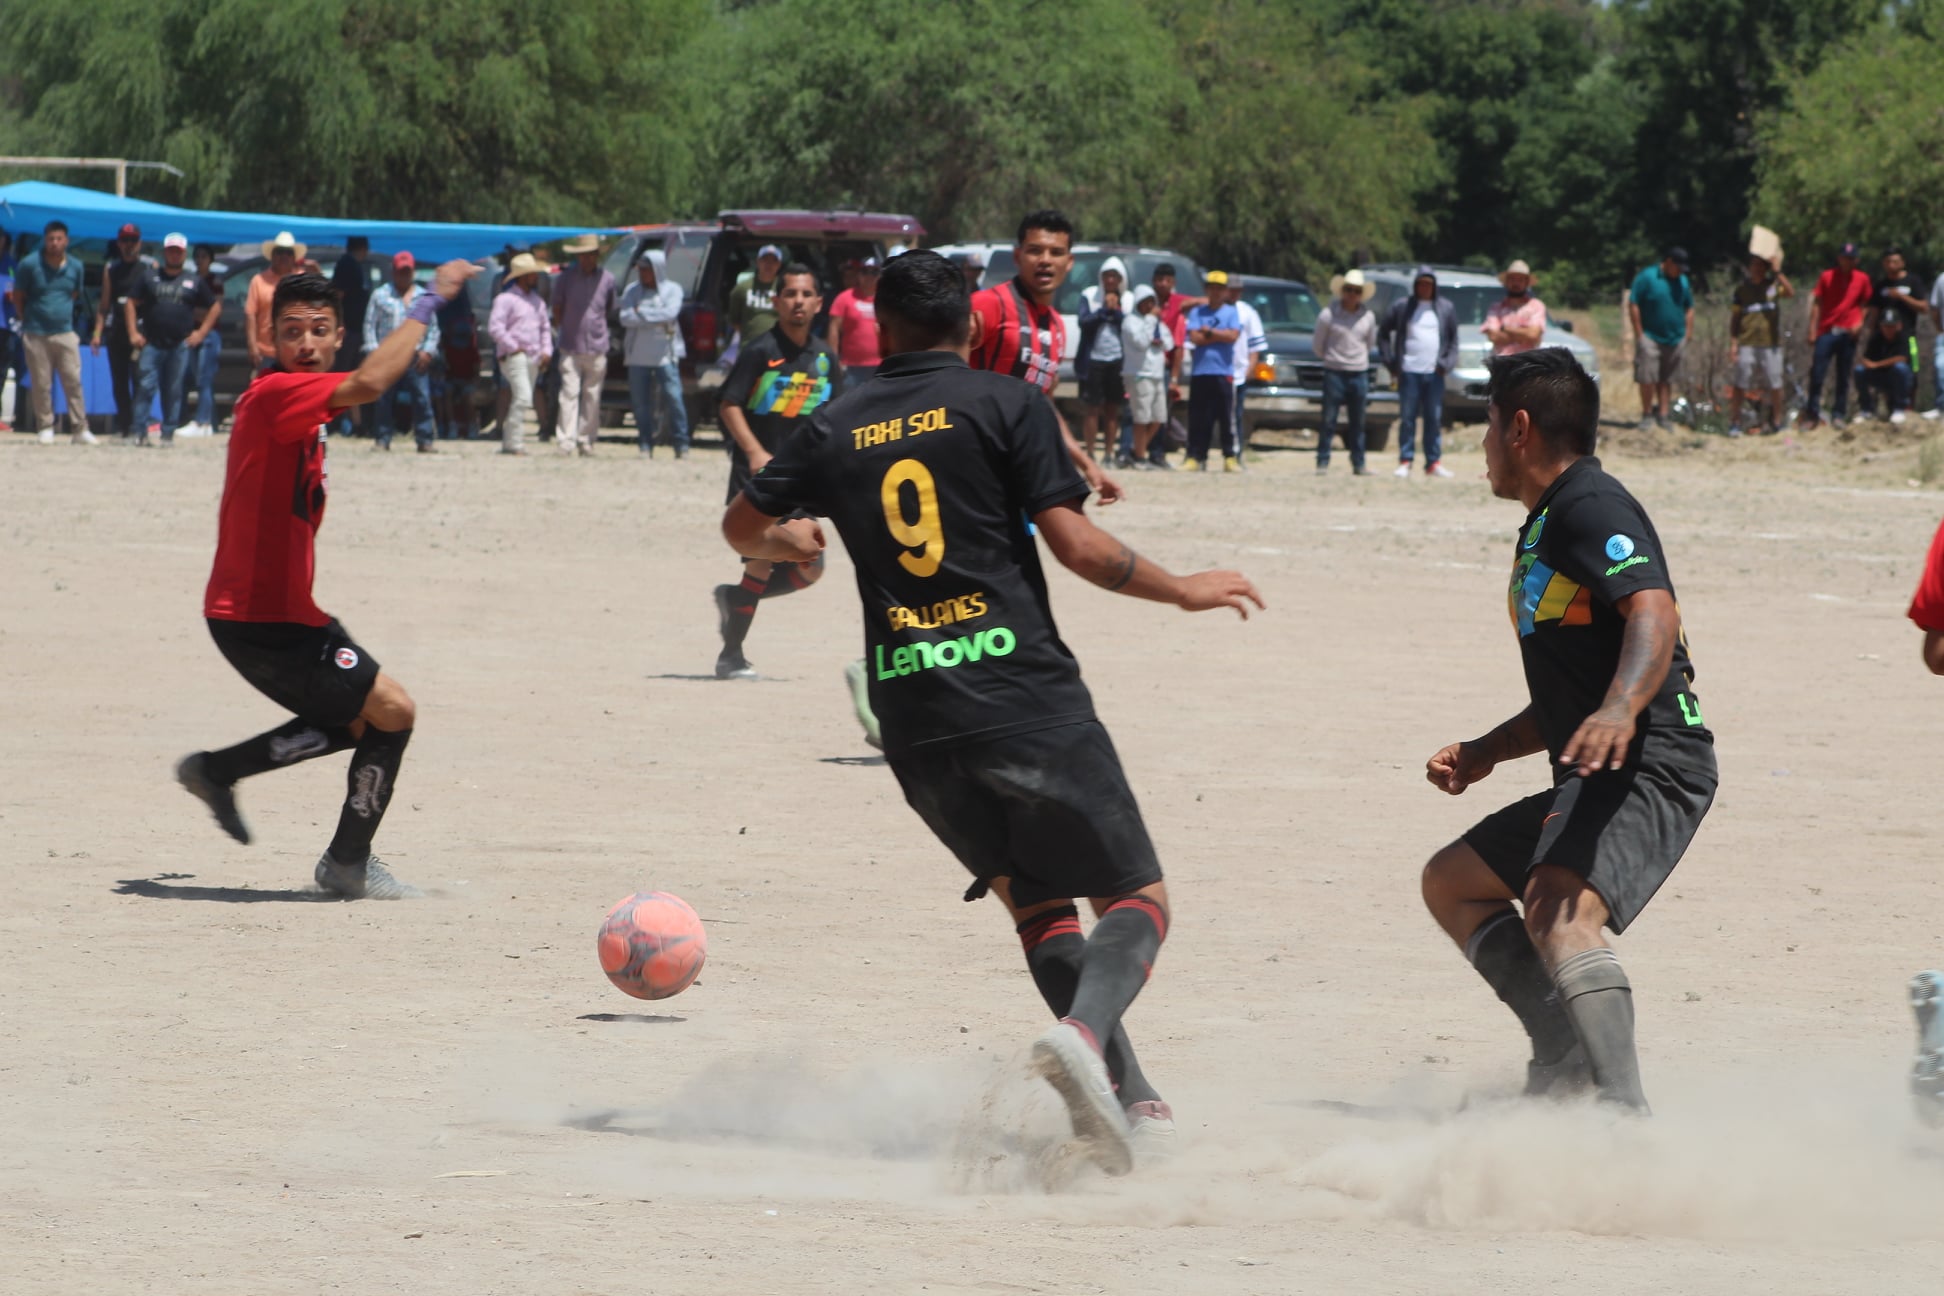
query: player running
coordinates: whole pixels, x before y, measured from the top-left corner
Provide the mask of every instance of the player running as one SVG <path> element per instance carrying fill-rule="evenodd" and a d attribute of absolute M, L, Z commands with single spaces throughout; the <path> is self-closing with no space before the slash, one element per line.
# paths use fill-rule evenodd
<path fill-rule="evenodd" d="M 346 795 L 335 835 L 315 867 L 315 882 L 326 891 L 348 899 L 413 899 L 423 893 L 394 877 L 369 848 L 389 802 L 416 717 L 412 698 L 345 629 L 312 601 L 316 536 L 326 505 L 326 424 L 335 412 L 376 401 L 404 375 L 438 308 L 459 293 L 477 267 L 459 259 L 439 266 L 430 292 L 419 296 L 402 323 L 350 374 L 330 372 L 344 337 L 336 289 L 319 274 L 295 274 L 277 284 L 270 307 L 274 364 L 254 380 L 234 411 L 214 566 L 206 589 L 204 613 L 217 648 L 249 683 L 297 718 L 228 749 L 193 753 L 177 765 L 182 786 L 207 804 L 226 833 L 246 845 L 251 838 L 234 801 L 234 783 L 244 778 L 353 747 Z"/>
<path fill-rule="evenodd" d="M 1909 984 L 1910 999 L 1917 1018 L 1919 1045 L 1910 1083 L 1920 1117 L 1933 1125 L 1944 1125 L 1944 1011 L 1944 972 L 1928 971 L 1917 974 Z M 1920 582 L 1907 614 L 1923 633 L 1922 660 L 1934 675 L 1944 676 L 1944 525 L 1940 525 L 1931 545 Z"/>
<path fill-rule="evenodd" d="M 815 274 L 808 266 L 796 262 L 782 268 L 772 300 L 778 323 L 744 345 L 720 395 L 720 420 L 732 443 L 728 499 L 734 501 L 755 474 L 765 466 L 792 430 L 831 399 L 836 358 L 825 342 L 812 336 L 812 324 L 823 305 Z M 754 679 L 758 676 L 741 651 L 760 600 L 787 595 L 815 583 L 823 573 L 822 558 L 812 563 L 780 564 L 746 559 L 740 584 L 716 586 L 714 593 L 723 645 L 714 668 L 717 679 Z"/>
<path fill-rule="evenodd" d="M 1596 1086 L 1601 1099 L 1646 1113 L 1638 1070 L 1630 982 L 1600 928 L 1623 933 L 1677 865 L 1712 801 L 1718 781 L 1712 738 L 1691 688 L 1692 669 L 1664 550 L 1646 513 L 1595 457 L 1599 388 L 1564 348 L 1547 348 L 1491 359 L 1485 451 L 1493 494 L 1524 503 L 1529 515 L 1517 539 L 1509 599 L 1531 700 L 1524 710 L 1478 739 L 1446 746 L 1426 762 L 1429 782 L 1454 796 L 1506 761 L 1545 751 L 1551 760 L 1552 787 L 1490 815 L 1431 859 L 1423 872 L 1423 896 L 1432 915 L 1526 1028 L 1532 1044 L 1526 1093 L 1558 1095 Z"/>
<path fill-rule="evenodd" d="M 831 518 L 853 559 L 864 612 L 870 699 L 881 716 L 884 747 L 908 802 L 974 876 L 968 901 L 993 890 L 1010 913 L 1037 987 L 1059 1022 L 1034 1043 L 1035 1063 L 1062 1095 L 1090 1155 L 1112 1174 L 1131 1169 L 1135 1137 L 1161 1145 L 1173 1137 L 1172 1113 L 1139 1069 L 1120 1019 L 1144 984 L 1167 930 L 1170 910 L 1160 867 L 1109 737 L 1097 718 L 1074 658 L 1057 634 L 1029 518 L 1063 565 L 1106 589 L 1195 611 L 1263 605 L 1252 584 L 1234 571 L 1172 576 L 1092 525 L 1081 507 L 1089 492 L 1058 440 L 1050 403 L 1024 386 L 967 367 L 967 291 L 958 267 L 934 253 L 918 250 L 890 261 L 877 297 L 884 362 L 876 378 L 845 394 L 799 429 L 729 507 L 722 526 L 730 545 L 745 556 L 779 563 L 820 561 L 825 536 L 808 512 Z M 1075 900 L 1088 897 L 1099 920 L 1083 939 Z"/>

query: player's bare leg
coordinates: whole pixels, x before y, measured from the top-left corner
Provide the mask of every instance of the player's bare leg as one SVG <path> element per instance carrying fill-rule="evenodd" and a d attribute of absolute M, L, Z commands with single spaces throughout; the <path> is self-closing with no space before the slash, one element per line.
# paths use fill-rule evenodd
<path fill-rule="evenodd" d="M 810 563 L 775 563 L 759 560 L 745 560 L 743 577 L 738 585 L 719 585 L 714 592 L 723 647 L 718 657 L 715 673 L 718 679 L 755 679 L 756 673 L 743 654 L 743 645 L 760 601 L 790 594 L 816 583 L 824 572 L 824 561 L 820 558 Z"/>
<path fill-rule="evenodd" d="M 1549 968 L 1513 903 L 1514 896 L 1472 847 L 1460 839 L 1435 854 L 1422 873 L 1422 890 L 1428 910 L 1496 994 L 1518 1018 L 1532 1042 L 1526 1091 L 1531 1096 L 1568 1093 L 1585 1088 L 1592 1077 L 1571 1020 L 1560 1003 Z"/>

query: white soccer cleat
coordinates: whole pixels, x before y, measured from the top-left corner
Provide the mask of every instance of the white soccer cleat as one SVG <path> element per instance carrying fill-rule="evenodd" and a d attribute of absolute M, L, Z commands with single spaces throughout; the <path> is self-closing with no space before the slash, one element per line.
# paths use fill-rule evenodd
<path fill-rule="evenodd" d="M 1932 1127 L 1944 1127 L 1944 1013 L 1940 1013 L 1940 1003 L 1944 1003 L 1944 972 L 1926 971 L 1914 975 L 1907 989 L 1918 1027 L 1918 1045 L 1909 1080 L 1912 1096 L 1919 1118 Z"/>
<path fill-rule="evenodd" d="M 844 677 L 851 694 L 855 715 L 864 732 L 865 740 L 870 747 L 882 751 L 883 745 L 879 723 L 870 704 L 866 663 L 862 659 L 848 662 L 844 669 Z"/>
<path fill-rule="evenodd" d="M 1135 1165 L 1127 1118 L 1119 1104 L 1103 1059 L 1081 1025 L 1068 1019 L 1056 1024 L 1033 1043 L 1032 1054 L 1035 1070 L 1053 1086 L 1065 1102 L 1076 1134 L 1090 1157 L 1109 1175 L 1127 1175 Z"/>
<path fill-rule="evenodd" d="M 1126 1109 L 1125 1115 L 1129 1123 L 1129 1140 L 1137 1164 L 1150 1164 L 1176 1156 L 1180 1150 L 1177 1128 L 1169 1104 L 1159 1099 L 1134 1103 Z"/>

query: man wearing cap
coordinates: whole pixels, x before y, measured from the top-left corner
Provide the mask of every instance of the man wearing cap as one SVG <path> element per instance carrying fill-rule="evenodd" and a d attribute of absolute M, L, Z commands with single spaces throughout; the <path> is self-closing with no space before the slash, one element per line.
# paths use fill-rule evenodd
<path fill-rule="evenodd" d="M 759 248 L 754 274 L 740 279 L 730 294 L 729 317 L 741 344 L 745 345 L 775 327 L 778 317 L 774 304 L 778 276 L 784 261 L 783 248 L 773 243 Z"/>
<path fill-rule="evenodd" d="M 1833 426 L 1844 427 L 1852 371 L 1856 361 L 1857 337 L 1862 325 L 1864 312 L 1875 292 L 1869 277 L 1859 270 L 1859 249 L 1853 241 L 1840 247 L 1836 266 L 1820 274 L 1811 300 L 1810 329 L 1814 347 L 1808 391 L 1801 422 L 1804 431 L 1821 427 L 1821 392 L 1833 364 L 1835 376 L 1835 390 L 1832 406 Z"/>
<path fill-rule="evenodd" d="M 1488 309 L 1482 330 L 1493 349 L 1493 356 L 1515 354 L 1539 347 L 1548 323 L 1546 307 L 1533 293 L 1534 277 L 1528 264 L 1522 258 L 1514 261 L 1498 277 L 1507 295 Z"/>
<path fill-rule="evenodd" d="M 966 281 L 968 292 L 977 292 L 986 267 L 986 258 L 980 250 L 972 249 L 955 258 Z"/>
<path fill-rule="evenodd" d="M 134 390 L 136 358 L 134 345 L 128 331 L 125 307 L 135 281 L 155 263 L 141 253 L 141 232 L 134 223 L 122 224 L 104 270 L 91 345 L 98 354 L 106 340 L 114 403 L 117 409 L 110 429 L 129 440 L 138 429 L 146 439 L 148 408 L 137 410 Z"/>
<path fill-rule="evenodd" d="M 1669 247 L 1658 264 L 1642 269 L 1634 280 L 1629 294 L 1628 315 L 1635 341 L 1635 378 L 1640 390 L 1643 431 L 1656 420 L 1662 428 L 1669 428 L 1672 385 L 1680 365 L 1685 341 L 1692 326 L 1693 297 L 1687 274 L 1689 263 L 1685 248 Z"/>
<path fill-rule="evenodd" d="M 680 369 L 685 350 L 679 320 L 685 297 L 681 286 L 667 278 L 665 251 L 651 246 L 637 260 L 637 279 L 621 294 L 619 316 L 624 332 L 624 355 L 640 454 L 652 457 L 656 428 L 655 407 L 657 392 L 665 399 L 670 416 L 670 441 L 677 459 L 686 458 L 689 448 L 689 432 Z M 752 308 L 745 299 L 745 319 L 776 318 L 773 299 L 778 287 L 774 273 Z M 742 334 L 745 347 L 763 334 Z"/>
<path fill-rule="evenodd" d="M 1365 302 L 1368 284 L 1361 270 L 1353 269 L 1332 279 L 1333 301 L 1319 313 L 1312 340 L 1313 352 L 1325 371 L 1316 470 L 1319 475 L 1328 472 L 1340 408 L 1347 407 L 1348 420 L 1344 435 L 1351 457 L 1354 476 L 1370 475 L 1366 463 L 1365 415 L 1368 401 L 1370 356 L 1376 340 L 1376 319 Z"/>
<path fill-rule="evenodd" d="M 161 404 L 160 443 L 171 446 L 182 418 L 190 361 L 220 315 L 221 303 L 205 276 L 185 266 L 189 243 L 182 233 L 169 233 L 163 239 L 163 264 L 137 277 L 123 306 L 125 331 L 132 345 L 140 351 L 139 377 L 134 403 L 143 420 L 159 390 Z M 139 444 L 149 444 L 144 422 L 139 429 Z"/>
<path fill-rule="evenodd" d="M 1411 295 L 1400 297 L 1387 311 L 1376 336 L 1381 359 L 1397 381 L 1399 392 L 1399 465 L 1393 475 L 1408 480 L 1412 473 L 1419 423 L 1422 427 L 1427 476 L 1448 478 L 1453 474 L 1441 464 L 1441 432 L 1444 377 L 1455 365 L 1457 356 L 1457 316 L 1451 301 L 1439 293 L 1436 273 L 1426 264 L 1415 271 Z"/>
<path fill-rule="evenodd" d="M 80 259 L 68 254 L 68 229 L 61 220 L 47 222 L 38 252 L 21 261 L 15 273 L 12 299 L 20 324 L 40 442 L 47 445 L 54 441 L 52 383 L 57 372 L 66 395 L 70 423 L 76 444 L 94 444 L 96 439 L 88 427 L 80 361 L 79 340 L 73 319 L 84 288 L 84 270 Z"/>
<path fill-rule="evenodd" d="M 575 258 L 559 275 L 553 291 L 553 313 L 561 354 L 559 406 L 556 439 L 557 450 L 565 454 L 592 455 L 599 436 L 601 391 L 607 369 L 610 340 L 609 318 L 616 310 L 618 295 L 613 277 L 599 265 L 599 241 L 597 235 L 587 234 L 566 241 L 562 249 Z"/>
<path fill-rule="evenodd" d="M 529 251 L 513 255 L 505 271 L 504 288 L 495 296 L 487 330 L 495 346 L 498 368 L 509 389 L 509 405 L 501 420 L 502 454 L 526 455 L 523 443 L 527 422 L 533 412 L 535 383 L 554 351 L 548 306 L 536 290 L 543 271 L 540 263 Z"/>
<path fill-rule="evenodd" d="M 1902 404 L 1891 409 L 1891 422 L 1901 423 L 1910 404 L 1919 372 L 1917 334 L 1918 323 L 1926 312 L 1920 284 L 1908 271 L 1902 247 L 1891 245 L 1884 250 L 1881 260 L 1881 275 L 1876 282 L 1871 304 L 1866 313 L 1860 336 L 1864 348 L 1880 332 L 1878 325 L 1886 314 L 1895 313 L 1901 321 L 1900 335 L 1907 348 L 1907 366 L 1911 390 Z M 1858 417 L 1866 417 L 1874 412 L 1874 400 L 1865 394 L 1863 381 L 1865 365 L 1858 361 Z"/>
<path fill-rule="evenodd" d="M 270 308 L 275 289 L 282 280 L 297 272 L 299 264 L 307 255 L 307 245 L 296 241 L 291 232 L 283 231 L 261 245 L 261 253 L 270 263 L 252 278 L 245 300 L 245 334 L 253 376 L 275 363 L 274 327 Z"/>
<path fill-rule="evenodd" d="M 1186 317 L 1187 339 L 1193 346 L 1189 396 L 1188 443 L 1181 466 L 1186 470 L 1205 471 L 1214 436 L 1222 434 L 1225 451 L 1232 422 L 1234 348 L 1241 335 L 1239 316 L 1227 300 L 1228 275 L 1217 269 L 1206 274 L 1207 302 L 1190 308 Z M 1239 465 L 1228 464 L 1230 471 Z"/>
<path fill-rule="evenodd" d="M 376 400 L 376 430 L 373 449 L 389 451 L 396 420 L 396 403 L 402 398 L 410 400 L 418 452 L 435 453 L 436 426 L 430 394 L 429 371 L 440 342 L 440 327 L 435 313 L 403 374 Z M 402 250 L 392 257 L 392 279 L 373 294 L 367 306 L 362 348 L 368 356 L 376 351 L 408 317 L 421 292 L 416 282 L 416 262 L 411 252 Z"/>
<path fill-rule="evenodd" d="M 841 291 L 830 308 L 827 344 L 838 357 L 847 389 L 874 375 L 880 362 L 875 299 L 881 268 L 880 260 L 874 256 L 864 259 L 858 266 L 856 286 Z"/>

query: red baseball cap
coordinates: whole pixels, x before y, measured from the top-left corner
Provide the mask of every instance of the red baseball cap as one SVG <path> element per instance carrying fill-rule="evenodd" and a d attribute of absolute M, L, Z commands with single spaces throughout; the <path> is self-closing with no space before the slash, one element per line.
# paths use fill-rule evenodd
<path fill-rule="evenodd" d="M 126 223 L 120 227 L 118 238 L 123 239 L 133 238 L 139 239 L 141 235 L 138 226 L 133 223 Z"/>
<path fill-rule="evenodd" d="M 401 251 L 394 254 L 392 261 L 393 268 L 416 268 L 416 262 L 412 253 L 408 251 Z"/>

